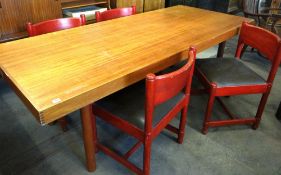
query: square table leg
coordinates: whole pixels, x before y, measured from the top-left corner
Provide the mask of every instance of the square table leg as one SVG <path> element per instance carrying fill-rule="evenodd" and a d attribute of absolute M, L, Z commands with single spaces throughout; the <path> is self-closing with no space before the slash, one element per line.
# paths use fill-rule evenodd
<path fill-rule="evenodd" d="M 87 106 L 86 106 L 81 109 L 81 116 L 83 132 L 84 146 L 85 150 L 86 162 L 87 168 L 89 172 L 92 172 L 96 170 L 96 162 L 95 157 L 96 143 L 95 138 L 96 140 L 96 125 L 93 113 L 92 112 L 92 106 L 91 104 Z"/>
<path fill-rule="evenodd" d="M 220 43 L 218 48 L 217 57 L 218 58 L 219 58 L 223 57 L 224 53 L 225 45 L 226 45 L 226 41 L 224 41 Z"/>
<path fill-rule="evenodd" d="M 278 109 L 276 113 L 276 115 L 277 119 L 281 120 L 281 101 L 278 108 Z"/>

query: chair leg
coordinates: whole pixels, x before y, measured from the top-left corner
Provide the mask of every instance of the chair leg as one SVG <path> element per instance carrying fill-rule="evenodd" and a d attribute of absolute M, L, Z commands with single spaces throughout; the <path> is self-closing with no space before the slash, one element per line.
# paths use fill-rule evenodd
<path fill-rule="evenodd" d="M 241 52 L 240 59 L 242 58 L 248 46 L 246 45 L 245 45 L 242 50 Z"/>
<path fill-rule="evenodd" d="M 57 120 L 59 122 L 60 126 L 65 133 L 68 129 L 67 124 L 68 126 L 68 123 L 65 115 L 64 117 Z"/>
<path fill-rule="evenodd" d="M 213 89 L 212 88 L 208 102 L 206 111 L 205 112 L 205 116 L 203 125 L 202 132 L 203 134 L 207 134 L 208 130 L 208 126 L 209 127 L 207 123 L 210 121 L 210 117 L 211 117 L 212 110 L 214 103 L 215 97 L 213 91 L 212 93 Z"/>
<path fill-rule="evenodd" d="M 252 128 L 255 129 L 257 129 L 259 126 L 261 120 L 262 114 L 264 110 L 268 97 L 270 92 L 265 93 L 263 94 L 260 102 L 258 108 L 256 115 L 256 122 L 254 123 Z"/>
<path fill-rule="evenodd" d="M 150 173 L 150 166 L 151 152 L 151 148 L 152 142 L 151 135 L 147 135 L 144 142 L 144 146 L 143 159 L 143 169 L 144 175 L 149 175 Z"/>
<path fill-rule="evenodd" d="M 187 106 L 186 106 L 182 109 L 181 113 L 181 117 L 179 126 L 179 130 L 177 142 L 180 144 L 184 143 L 183 142 L 185 130 L 185 128 L 187 117 Z"/>

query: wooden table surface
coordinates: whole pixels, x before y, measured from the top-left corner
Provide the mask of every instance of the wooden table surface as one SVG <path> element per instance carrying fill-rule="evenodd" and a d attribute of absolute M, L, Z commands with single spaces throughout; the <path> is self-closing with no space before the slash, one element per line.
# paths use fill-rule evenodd
<path fill-rule="evenodd" d="M 203 50 L 228 39 L 237 34 L 242 21 L 247 19 L 240 17 L 182 6 L 177 6 L 169 8 L 158 10 L 136 15 L 62 31 L 2 44 L 0 46 L 0 62 L 2 73 L 15 89 L 18 94 L 36 117 L 42 125 L 49 123 L 67 114 L 83 107 L 103 97 L 127 86 L 145 77 L 147 73 L 160 70 L 179 61 L 179 59 L 171 56 L 184 53 L 190 45 L 194 45 L 199 51 Z"/>
<path fill-rule="evenodd" d="M 42 125 L 49 123 L 77 109 L 81 109 L 84 142 L 88 171 L 94 171 L 96 167 L 94 155 L 95 151 L 95 118 L 92 114 L 91 103 L 131 84 L 144 78 L 147 73 L 155 72 L 178 62 L 186 57 L 186 52 L 190 45 L 194 46 L 200 51 L 220 43 L 236 35 L 242 22 L 250 19 L 183 6 L 177 6 L 169 8 L 158 10 L 94 24 L 57 32 L 11 42 L 0 44 L 0 63 L 2 76 L 9 82 L 19 96 Z"/>

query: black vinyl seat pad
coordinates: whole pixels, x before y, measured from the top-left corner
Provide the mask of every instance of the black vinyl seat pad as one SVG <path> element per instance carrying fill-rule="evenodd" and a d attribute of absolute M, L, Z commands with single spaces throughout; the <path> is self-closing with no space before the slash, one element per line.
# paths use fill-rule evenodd
<path fill-rule="evenodd" d="M 132 124 L 140 129 L 144 130 L 145 120 L 145 83 L 139 83 L 136 85 L 134 85 L 117 92 L 98 101 L 95 104 L 122 119 Z M 180 91 L 180 93 L 173 97 L 167 101 L 157 106 L 156 107 L 153 114 L 153 127 L 157 125 L 162 118 L 184 97 L 184 93 Z"/>
<path fill-rule="evenodd" d="M 241 86 L 254 85 L 265 84 L 266 82 L 262 77 L 252 70 L 240 60 L 236 58 L 209 58 L 207 59 L 197 59 L 196 62 L 196 66 L 206 77 L 210 82 L 217 84 L 217 87 L 226 87 Z"/>

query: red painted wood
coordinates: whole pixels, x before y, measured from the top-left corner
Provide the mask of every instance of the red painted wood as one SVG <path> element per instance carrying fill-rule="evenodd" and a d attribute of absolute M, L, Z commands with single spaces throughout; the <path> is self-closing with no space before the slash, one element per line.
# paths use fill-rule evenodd
<path fill-rule="evenodd" d="M 174 133 L 177 134 L 179 133 L 179 129 L 169 124 L 165 127 L 165 128 Z"/>
<path fill-rule="evenodd" d="M 142 170 L 130 162 L 126 160 L 123 156 L 119 156 L 119 155 L 115 153 L 105 146 L 99 143 L 97 143 L 97 147 L 106 154 L 113 158 L 114 159 L 119 162 L 126 167 L 132 171 L 139 175 L 143 174 Z"/>
<path fill-rule="evenodd" d="M 279 48 L 280 42 L 280 38 L 276 35 L 269 31 L 244 22 L 240 31 L 240 34 L 238 44 L 238 48 L 239 48 L 243 45 L 247 45 L 252 47 L 256 49 L 262 54 L 266 56 L 266 58 L 272 61 L 276 56 L 276 54 Z M 236 52 L 236 57 L 240 58 L 241 50 L 240 52 L 240 48 L 237 53 Z"/>
<path fill-rule="evenodd" d="M 235 86 L 231 87 L 217 88 L 218 89 L 216 93 L 216 96 L 229 96 L 234 95 L 251 94 L 256 94 L 266 92 L 268 88 L 268 84 L 264 83 L 266 84 L 260 85 L 242 86 Z"/>
<path fill-rule="evenodd" d="M 220 104 L 227 115 L 232 119 L 236 119 L 236 118 L 230 111 L 226 106 L 223 101 L 222 101 L 220 97 L 217 97 L 216 99 Z"/>
<path fill-rule="evenodd" d="M 216 85 L 212 84 L 211 83 L 212 88 L 210 90 L 210 94 L 208 102 L 206 112 L 205 110 L 205 115 L 202 131 L 203 134 L 207 134 L 208 130 L 208 125 L 206 124 L 210 121 L 211 117 L 211 114 L 214 103 L 215 97 L 215 95 L 214 95 L 216 91 Z"/>
<path fill-rule="evenodd" d="M 71 28 L 78 27 L 86 24 L 86 20 L 85 15 L 81 15 L 80 18 L 63 18 L 51 20 L 49 20 L 34 24 L 28 23 L 27 24 L 27 29 L 29 36 L 35 36 L 39 35 L 53 32 Z"/>
<path fill-rule="evenodd" d="M 176 115 L 182 110 L 187 103 L 186 104 L 187 100 L 187 96 L 181 100 L 173 109 L 166 114 L 165 119 L 161 120 L 154 128 L 152 133 L 152 137 L 153 139 L 157 137 L 160 133 L 169 123 L 175 116 Z M 180 133 L 180 130 L 179 131 Z"/>
<path fill-rule="evenodd" d="M 211 121 L 206 123 L 206 125 L 214 127 L 217 126 L 223 126 L 232 125 L 247 124 L 252 124 L 256 122 L 256 119 L 254 118 L 245 118 L 241 119 L 233 119 L 229 120 L 215 121 Z"/>
<path fill-rule="evenodd" d="M 192 62 L 191 62 L 180 69 L 174 72 L 168 74 L 162 75 L 155 77 L 152 76 L 154 75 L 148 75 L 147 78 L 150 81 L 154 81 L 155 90 L 151 89 L 152 93 L 156 93 L 154 95 L 154 105 L 157 105 L 162 103 L 166 101 L 177 94 L 181 90 L 185 87 L 187 87 L 186 84 L 189 83 L 190 79 L 189 80 L 189 75 L 190 74 L 184 73 L 189 71 L 191 66 Z"/>
<path fill-rule="evenodd" d="M 208 130 L 208 127 L 242 124 L 253 124 L 253 128 L 256 129 L 259 125 L 264 108 L 271 89 L 272 84 L 275 76 L 280 64 L 281 60 L 281 41 L 279 37 L 273 33 L 259 27 L 243 22 L 240 33 L 237 47 L 235 57 L 240 58 L 245 46 L 250 46 L 257 49 L 261 53 L 266 56 L 269 61 L 271 61 L 272 65 L 267 80 L 264 84 L 237 86 L 221 87 L 217 87 L 215 83 L 209 81 L 202 71 L 198 68 L 196 68 L 195 74 L 205 87 L 207 92 L 209 92 L 210 95 L 205 115 L 202 131 L 203 134 L 206 134 Z M 259 93 L 263 94 L 255 117 L 253 118 L 247 118 L 235 119 L 216 121 L 211 121 L 211 113 L 215 98 L 221 96 L 226 96 L 248 94 L 257 94 Z M 230 111 L 226 112 L 231 115 Z M 227 109 L 225 105 L 223 108 Z"/>
<path fill-rule="evenodd" d="M 126 121 L 123 120 L 119 117 L 114 115 L 102 108 L 95 104 L 93 106 L 93 113 L 97 115 L 97 117 L 99 117 L 109 123 L 113 125 L 124 132 L 129 134 L 130 135 L 143 142 L 144 140 L 143 135 L 143 131 L 135 126 L 131 124 Z"/>
<path fill-rule="evenodd" d="M 139 147 L 139 143 L 135 144 L 124 156 L 120 156 L 115 153 L 107 148 L 103 146 L 99 143 L 97 143 L 99 149 L 118 161 L 122 164 L 136 173 L 140 174 L 149 175 L 150 173 L 150 166 L 151 146 L 153 139 L 157 137 L 161 131 L 167 128 L 178 135 L 178 142 L 182 143 L 184 135 L 189 99 L 190 99 L 190 90 L 196 54 L 195 48 L 191 47 L 189 51 L 189 58 L 187 62 L 183 67 L 178 70 L 168 74 L 157 76 L 153 74 L 148 74 L 146 77 L 146 91 L 145 116 L 145 125 L 144 130 L 141 130 L 130 123 L 121 119 L 107 111 L 95 104 L 93 106 L 93 112 L 95 116 L 99 117 L 105 121 L 127 133 L 133 136 L 140 141 L 144 145 L 143 160 L 143 169 L 141 172 L 132 164 L 126 159 Z M 153 116 L 154 108 L 159 104 L 168 100 L 180 92 L 184 92 L 183 98 L 167 113 L 155 127 L 153 127 Z M 169 123 L 180 111 L 182 112 L 179 127 L 179 129 L 170 126 Z"/>
<path fill-rule="evenodd" d="M 127 160 L 142 144 L 141 140 L 140 142 L 139 140 L 124 156 Z"/>
<path fill-rule="evenodd" d="M 63 131 L 66 132 L 68 129 L 67 125 L 68 123 L 66 117 L 62 117 L 64 118 L 61 118 L 57 120 L 59 123 Z"/>
<path fill-rule="evenodd" d="M 96 18 L 96 22 L 99 22 L 113 19 L 123 17 L 132 15 L 136 14 L 136 6 L 131 6 L 133 7 L 122 8 L 118 8 L 109 10 L 102 12 L 96 12 L 95 14 Z"/>

